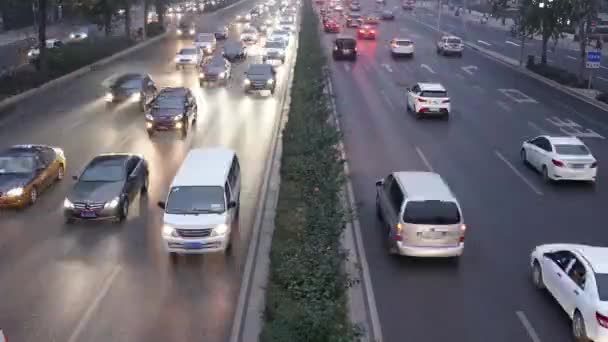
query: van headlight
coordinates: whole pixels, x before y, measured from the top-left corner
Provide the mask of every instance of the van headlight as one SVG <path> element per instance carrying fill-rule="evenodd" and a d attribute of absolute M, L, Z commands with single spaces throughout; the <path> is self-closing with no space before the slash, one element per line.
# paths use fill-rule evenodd
<path fill-rule="evenodd" d="M 131 99 L 132 102 L 137 102 L 141 100 L 141 93 L 139 92 L 135 92 L 137 93 L 132 94 L 130 99 Z"/>
<path fill-rule="evenodd" d="M 73 33 L 70 34 L 70 39 L 75 39 L 76 35 Z"/>
<path fill-rule="evenodd" d="M 6 196 L 11 197 L 18 197 L 24 194 L 24 189 L 21 187 L 16 187 L 18 188 L 13 188 L 6 192 Z"/>
<path fill-rule="evenodd" d="M 176 115 L 173 119 L 174 121 L 178 121 L 182 120 L 183 116 L 183 114 L 178 114 L 180 115 Z"/>
<path fill-rule="evenodd" d="M 105 101 L 108 102 L 112 102 L 114 98 L 114 95 L 110 92 L 109 92 L 105 94 Z"/>
<path fill-rule="evenodd" d="M 178 35 L 182 35 L 183 33 L 181 29 L 178 29 L 177 32 Z"/>
<path fill-rule="evenodd" d="M 274 83 L 274 79 L 269 79 L 267 82 L 268 85 L 272 85 Z"/>
<path fill-rule="evenodd" d="M 64 205 L 63 203 L 64 208 L 69 209 L 73 209 L 74 207 L 73 203 L 67 198 L 64 201 Z"/>
<path fill-rule="evenodd" d="M 225 72 L 221 72 L 218 77 L 222 79 L 226 77 L 226 73 Z"/>
<path fill-rule="evenodd" d="M 195 30 L 193 29 L 192 29 L 188 32 L 192 35 L 195 34 Z"/>
<path fill-rule="evenodd" d="M 107 202 L 104 204 L 104 208 L 109 209 L 113 209 L 117 207 L 119 203 L 119 197 L 117 197 L 111 200 L 112 201 Z"/>
<path fill-rule="evenodd" d="M 147 113 L 146 115 L 145 113 L 145 118 L 150 121 L 154 121 L 154 118 L 151 114 Z"/>
<path fill-rule="evenodd" d="M 226 234 L 228 230 L 228 226 L 225 224 L 220 224 L 214 228 L 211 235 L 214 236 L 221 236 Z"/>
<path fill-rule="evenodd" d="M 252 83 L 251 82 L 249 79 L 245 79 L 244 81 L 244 85 L 247 86 L 248 86 Z"/>
<path fill-rule="evenodd" d="M 178 237 L 177 231 L 171 225 L 165 224 L 164 223 L 162 230 L 162 232 L 163 236 L 168 237 Z"/>

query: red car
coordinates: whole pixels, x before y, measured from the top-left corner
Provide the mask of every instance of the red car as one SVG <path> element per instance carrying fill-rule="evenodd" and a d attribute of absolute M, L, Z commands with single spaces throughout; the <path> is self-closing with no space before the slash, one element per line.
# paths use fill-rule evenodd
<path fill-rule="evenodd" d="M 324 25 L 324 29 L 326 33 L 339 33 L 340 31 L 340 26 L 336 21 L 332 20 L 327 20 Z"/>
<path fill-rule="evenodd" d="M 368 25 L 363 25 L 363 26 L 359 28 L 357 36 L 362 39 L 370 39 L 375 40 L 376 38 L 376 30 L 372 27 Z"/>

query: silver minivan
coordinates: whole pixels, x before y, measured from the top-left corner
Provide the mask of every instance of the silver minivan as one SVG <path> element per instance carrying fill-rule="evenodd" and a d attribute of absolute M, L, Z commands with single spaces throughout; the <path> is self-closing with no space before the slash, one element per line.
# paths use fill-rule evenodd
<path fill-rule="evenodd" d="M 386 228 L 386 236 L 388 244 L 389 253 L 417 257 L 456 257 L 462 255 L 466 227 L 464 223 L 459 203 L 439 174 L 428 172 L 411 172 L 395 172 L 376 182 L 376 208 L 378 217 Z"/>

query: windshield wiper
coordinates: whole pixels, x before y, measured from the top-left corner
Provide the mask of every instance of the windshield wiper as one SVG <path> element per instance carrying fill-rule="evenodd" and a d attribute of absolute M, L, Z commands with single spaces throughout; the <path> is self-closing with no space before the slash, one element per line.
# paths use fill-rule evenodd
<path fill-rule="evenodd" d="M 208 209 L 196 208 L 192 208 L 192 211 L 196 213 L 221 213 L 225 210 L 218 210 Z"/>

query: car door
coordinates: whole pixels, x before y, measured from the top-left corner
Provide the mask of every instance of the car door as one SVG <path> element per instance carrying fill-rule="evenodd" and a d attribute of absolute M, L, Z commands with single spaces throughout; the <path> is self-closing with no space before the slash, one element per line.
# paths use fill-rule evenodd
<path fill-rule="evenodd" d="M 408 95 L 407 99 L 410 109 L 417 111 L 417 108 L 415 107 L 416 101 L 415 102 L 417 94 L 420 92 L 420 88 L 418 84 L 416 84 L 408 91 Z"/>
<path fill-rule="evenodd" d="M 545 137 L 541 137 L 539 142 L 538 149 L 538 158 L 537 162 L 539 170 L 542 169 L 543 164 L 544 165 L 549 165 L 551 162 L 552 157 L 553 147 L 549 140 Z"/>
<path fill-rule="evenodd" d="M 589 271 L 579 258 L 575 257 L 574 261 L 568 269 L 568 275 L 563 282 L 563 301 L 562 305 L 568 314 L 572 314 L 575 308 L 579 308 L 586 309 L 589 305 L 590 300 L 589 295 L 589 291 L 585 291 L 588 280 L 587 278 L 591 276 Z"/>
<path fill-rule="evenodd" d="M 226 225 L 231 226 L 232 222 L 234 222 L 236 217 L 237 207 L 232 208 L 228 209 L 229 204 L 233 201 L 237 202 L 236 201 L 232 194 L 232 190 L 230 186 L 229 181 L 226 181 L 224 187 L 226 201 L 225 205 L 226 205 L 228 215 L 226 215 L 229 221 Z"/>
<path fill-rule="evenodd" d="M 567 279 L 567 272 L 568 268 L 575 259 L 574 255 L 569 251 L 562 250 L 542 254 L 541 266 L 543 281 L 547 289 L 555 298 L 561 304 L 563 282 L 566 277 Z"/>
<path fill-rule="evenodd" d="M 39 153 L 39 159 L 40 166 L 44 168 L 45 172 L 44 186 L 45 188 L 53 184 L 57 178 L 60 165 L 56 161 L 56 152 L 51 148 L 46 147 Z"/>
<path fill-rule="evenodd" d="M 240 174 L 240 167 L 237 156 L 235 156 L 232 163 L 231 169 L 229 173 L 229 181 L 231 189 L 231 193 L 233 200 L 239 203 L 240 199 L 240 189 L 241 185 Z"/>
<path fill-rule="evenodd" d="M 137 190 L 142 186 L 138 186 L 140 181 L 138 175 L 137 171 L 138 159 L 140 158 L 131 157 L 126 164 L 126 173 L 127 177 L 124 192 L 126 194 L 130 201 L 134 200 L 137 194 Z"/>
<path fill-rule="evenodd" d="M 541 148 L 540 146 L 542 137 L 538 137 L 528 142 L 526 152 L 526 158 L 528 161 L 534 168 L 539 169 L 539 161 L 541 152 Z"/>

